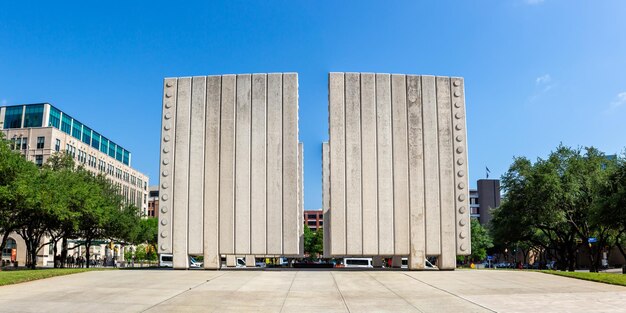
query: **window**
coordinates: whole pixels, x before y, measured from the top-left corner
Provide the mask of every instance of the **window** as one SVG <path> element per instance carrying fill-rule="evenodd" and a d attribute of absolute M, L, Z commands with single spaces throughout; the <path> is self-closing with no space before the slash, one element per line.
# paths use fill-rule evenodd
<path fill-rule="evenodd" d="M 83 125 L 79 122 L 75 120 L 73 120 L 72 133 L 71 135 L 76 138 L 76 139 L 81 140 L 82 127 Z"/>
<path fill-rule="evenodd" d="M 2 259 L 9 260 L 11 259 L 12 255 L 12 250 L 17 248 L 16 241 L 12 238 L 8 238 L 7 242 L 4 249 L 2 251 Z"/>
<path fill-rule="evenodd" d="M 44 148 L 45 138 L 46 137 L 37 137 L 37 149 L 42 149 Z"/>
<path fill-rule="evenodd" d="M 113 158 L 115 158 L 116 144 L 112 142 L 109 142 L 108 149 L 108 155 Z"/>
<path fill-rule="evenodd" d="M 96 149 L 99 150 L 100 148 L 100 141 L 101 135 L 94 131 L 92 133 L 91 146 Z"/>
<path fill-rule="evenodd" d="M 58 152 L 60 151 L 60 147 L 61 143 L 60 144 L 60 139 L 56 139 L 55 144 L 55 151 Z"/>
<path fill-rule="evenodd" d="M 118 161 L 122 162 L 123 158 L 123 148 L 119 146 L 117 146 L 117 151 L 115 157 Z"/>
<path fill-rule="evenodd" d="M 307 215 L 308 219 L 317 219 L 317 214 L 309 214 Z"/>
<path fill-rule="evenodd" d="M 92 144 L 91 143 L 91 129 L 85 126 L 83 126 L 82 135 L 82 141 L 88 145 Z"/>
<path fill-rule="evenodd" d="M 129 165 L 130 161 L 130 155 L 129 151 L 128 151 L 124 149 L 123 152 L 123 157 L 122 161 L 125 165 Z"/>
<path fill-rule="evenodd" d="M 6 107 L 5 113 L 4 126 L 5 129 L 14 128 L 21 128 L 22 126 L 22 120 L 23 106 L 14 106 L 10 107 Z"/>
<path fill-rule="evenodd" d="M 22 150 L 26 150 L 28 147 L 28 139 L 27 137 L 23 137 L 22 140 Z"/>
<path fill-rule="evenodd" d="M 42 103 L 38 105 L 31 105 L 25 106 L 24 123 L 24 127 L 42 127 L 44 106 Z"/>
<path fill-rule="evenodd" d="M 100 151 L 106 154 L 108 153 L 109 141 L 108 139 L 102 136 L 101 139 Z"/>
<path fill-rule="evenodd" d="M 74 158 L 76 157 L 76 151 L 75 147 L 69 144 L 66 144 L 66 152 Z"/>
<path fill-rule="evenodd" d="M 72 118 L 69 116 L 65 114 L 63 114 L 61 121 L 61 131 L 65 132 L 67 134 L 71 134 L 71 130 Z"/>
<path fill-rule="evenodd" d="M 51 106 L 50 106 L 49 125 L 47 126 L 51 126 L 54 127 L 58 129 L 60 128 L 60 118 L 61 118 L 59 110 Z"/>
<path fill-rule="evenodd" d="M 35 158 L 35 164 L 40 167 L 43 165 L 43 155 L 36 155 Z"/>

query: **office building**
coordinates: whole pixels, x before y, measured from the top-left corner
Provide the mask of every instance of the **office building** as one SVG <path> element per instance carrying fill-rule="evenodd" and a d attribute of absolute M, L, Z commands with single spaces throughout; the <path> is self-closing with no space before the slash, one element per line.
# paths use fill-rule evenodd
<path fill-rule="evenodd" d="M 500 187 L 500 181 L 497 179 L 481 179 L 477 181 L 477 189 L 470 189 L 469 199 L 470 197 L 470 217 L 478 219 L 481 225 L 488 225 L 492 218 L 492 210 L 496 208 L 500 205 L 501 198 Z"/>
<path fill-rule="evenodd" d="M 14 150 L 18 150 L 27 159 L 41 167 L 51 155 L 61 152 L 65 152 L 72 156 L 77 164 L 96 174 L 104 174 L 111 183 L 116 186 L 126 202 L 136 206 L 141 209 L 142 214 L 147 214 L 148 204 L 148 176 L 131 167 L 132 157 L 131 152 L 94 129 L 48 103 L 14 105 L 0 107 L 0 129 Z M 24 241 L 16 234 L 12 234 L 8 244 L 16 245 L 17 257 L 18 262 L 25 259 Z M 44 249 L 38 259 L 39 265 L 45 265 L 52 260 L 52 249 Z M 94 247 L 93 253 L 97 256 L 101 248 Z M 8 252 L 3 251 L 3 259 Z"/>

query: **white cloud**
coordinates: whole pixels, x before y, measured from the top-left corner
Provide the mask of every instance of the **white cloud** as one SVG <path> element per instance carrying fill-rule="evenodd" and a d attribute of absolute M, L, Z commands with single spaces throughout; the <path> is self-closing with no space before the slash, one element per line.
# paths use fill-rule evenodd
<path fill-rule="evenodd" d="M 532 5 L 536 5 L 541 4 L 546 0 L 525 0 L 526 4 Z"/>
<path fill-rule="evenodd" d="M 611 108 L 617 108 L 626 105 L 626 92 L 620 92 L 616 97 L 616 99 L 612 102 L 611 103 Z"/>
<path fill-rule="evenodd" d="M 540 76 L 536 78 L 536 84 L 539 85 L 544 85 L 549 84 L 552 80 L 551 76 L 549 74 L 545 74 L 545 75 Z"/>

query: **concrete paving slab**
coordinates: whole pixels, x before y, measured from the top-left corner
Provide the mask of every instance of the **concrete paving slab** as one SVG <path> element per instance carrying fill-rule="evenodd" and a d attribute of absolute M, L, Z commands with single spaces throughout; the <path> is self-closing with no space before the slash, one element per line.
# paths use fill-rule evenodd
<path fill-rule="evenodd" d="M 403 271 L 279 270 L 235 270 L 213 271 L 191 270 L 182 271 L 168 270 L 120 270 L 114 271 L 90 272 L 0 287 L 0 311 L 7 312 L 275 312 L 532 312 L 623 312 L 626 307 L 626 288 L 534 272 L 473 270 L 408 272 Z"/>

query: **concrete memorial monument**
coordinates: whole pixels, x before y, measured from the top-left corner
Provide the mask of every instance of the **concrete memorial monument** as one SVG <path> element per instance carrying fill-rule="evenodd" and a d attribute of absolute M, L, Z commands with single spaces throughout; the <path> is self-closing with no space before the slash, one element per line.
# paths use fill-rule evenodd
<path fill-rule="evenodd" d="M 159 236 L 158 253 L 173 253 L 173 268 L 188 269 L 188 255 L 203 255 L 205 269 L 220 269 L 222 254 L 232 261 L 235 256 L 247 256 L 247 264 L 254 266 L 254 256 L 300 256 L 302 252 L 303 217 L 301 151 L 298 141 L 298 78 L 296 73 L 274 73 L 270 74 L 254 74 L 166 78 L 164 82 L 161 149 Z"/>
<path fill-rule="evenodd" d="M 455 269 L 456 255 L 470 255 L 470 231 L 464 90 L 462 78 L 368 73 L 329 73 L 329 143 L 323 145 L 323 207 L 324 211 L 325 255 L 334 257 L 351 256 L 407 256 L 409 269 L 424 269 L 426 257 L 437 256 L 439 269 Z"/>

